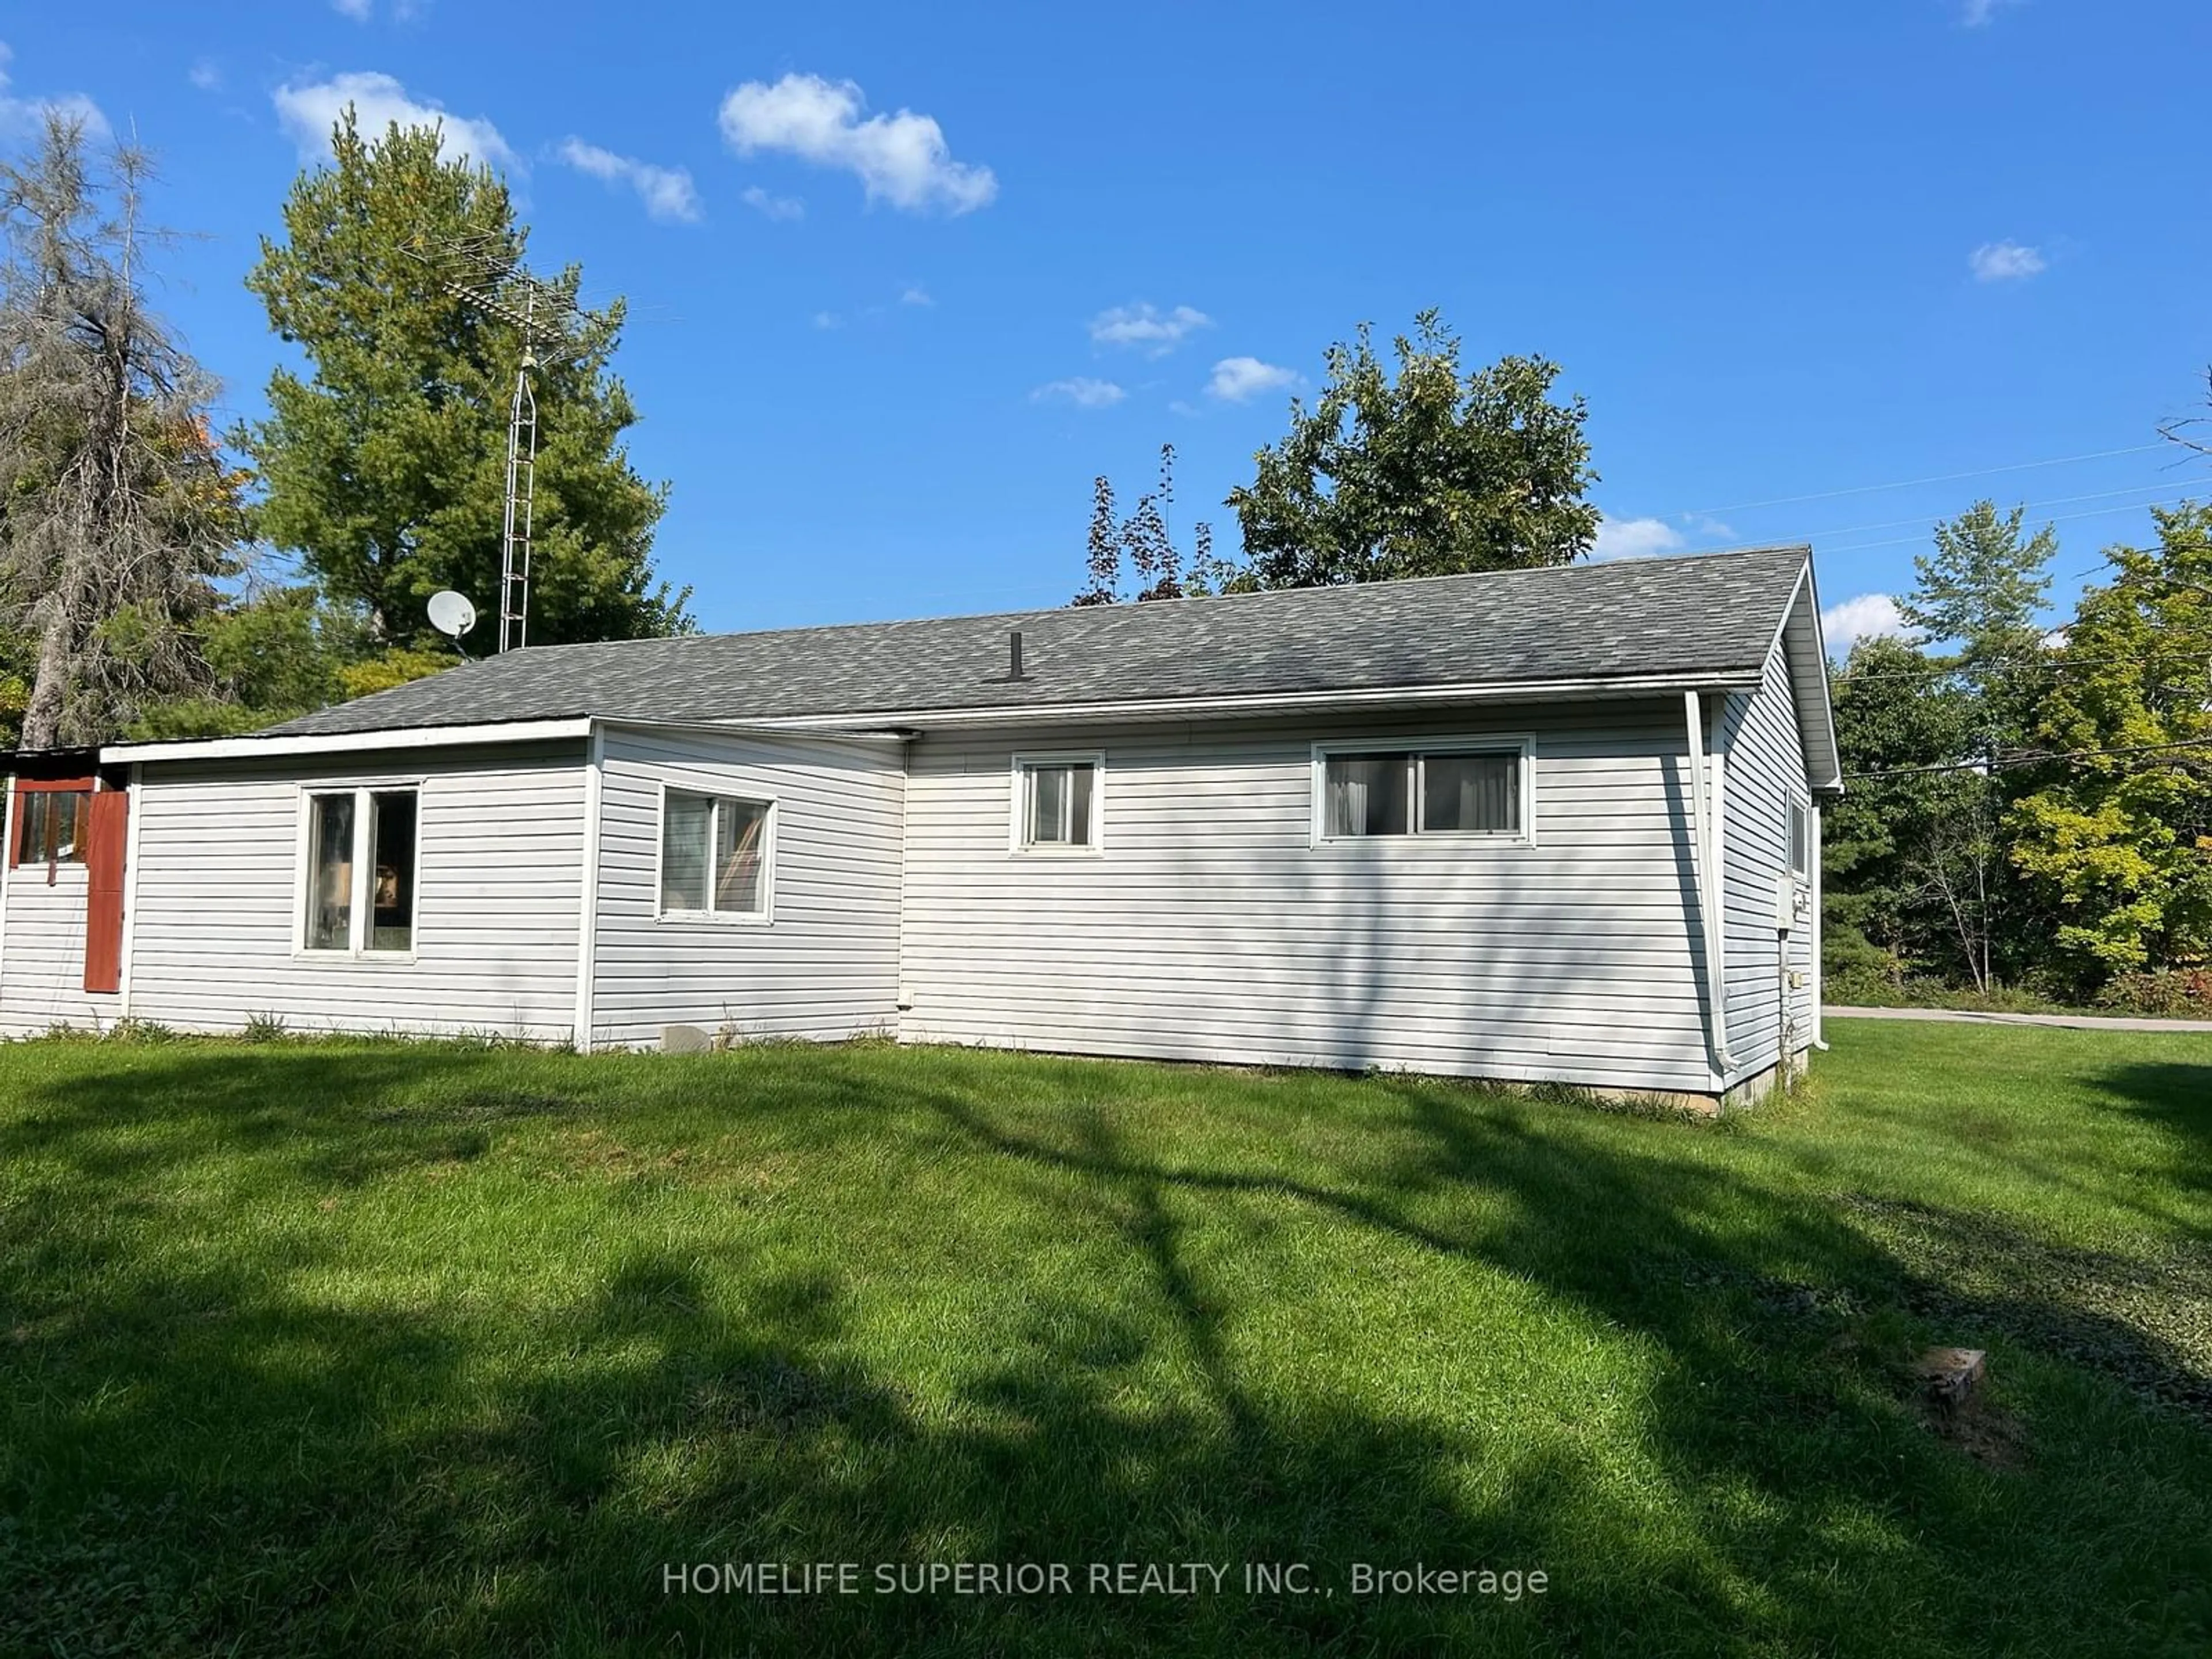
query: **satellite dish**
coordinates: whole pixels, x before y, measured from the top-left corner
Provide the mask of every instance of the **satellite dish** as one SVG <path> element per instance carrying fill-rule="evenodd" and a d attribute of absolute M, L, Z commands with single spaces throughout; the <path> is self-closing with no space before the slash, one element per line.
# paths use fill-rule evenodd
<path fill-rule="evenodd" d="M 428 603 L 428 620 L 435 629 L 458 641 L 473 628 L 477 620 L 477 611 L 471 601 L 462 593 L 451 590 L 442 590 L 432 595 Z"/>

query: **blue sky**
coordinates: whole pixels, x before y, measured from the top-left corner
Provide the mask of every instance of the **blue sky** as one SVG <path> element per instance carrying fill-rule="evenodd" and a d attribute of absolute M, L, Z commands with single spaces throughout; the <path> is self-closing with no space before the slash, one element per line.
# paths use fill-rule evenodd
<path fill-rule="evenodd" d="M 167 253 L 161 298 L 224 386 L 228 410 L 252 415 L 279 349 L 240 280 L 332 110 L 444 110 L 451 143 L 506 169 L 525 202 L 538 263 L 582 262 L 589 295 L 627 294 L 635 319 L 618 363 L 642 410 L 634 459 L 674 489 L 658 556 L 712 629 L 1056 605 L 1079 586 L 1091 477 L 1105 471 L 1133 502 L 1165 440 L 1180 450 L 1177 530 L 1206 517 L 1234 544 L 1223 497 L 1320 374 L 1322 349 L 1367 319 L 1386 335 L 1436 304 L 1479 358 L 1536 351 L 1589 399 L 1607 553 L 1811 538 L 1827 604 L 1877 620 L 1933 521 L 1985 493 L 2057 523 L 2069 589 L 2112 539 L 2142 534 L 2147 501 L 2212 492 L 2212 475 L 2156 443 L 2157 422 L 2200 406 L 2212 343 L 2212 174 L 2203 167 L 2202 65 L 2212 60 L 2212 8 L 2187 0 L 1876 0 L 1818 7 L 1758 3 L 1056 8 L 468 6 L 457 0 L 10 8 L 0 137 L 17 138 L 40 101 L 81 98 L 162 156 L 159 217 L 197 236 Z"/>

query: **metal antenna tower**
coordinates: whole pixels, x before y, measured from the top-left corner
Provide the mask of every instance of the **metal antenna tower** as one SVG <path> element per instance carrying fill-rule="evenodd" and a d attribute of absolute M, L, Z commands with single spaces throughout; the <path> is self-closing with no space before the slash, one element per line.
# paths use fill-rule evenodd
<path fill-rule="evenodd" d="M 430 270 L 441 288 L 488 315 L 515 328 L 522 345 L 510 406 L 496 650 L 502 653 L 526 644 L 538 421 L 533 376 L 543 362 L 574 354 L 583 349 L 580 314 L 571 295 L 523 269 L 507 239 L 485 237 L 430 240 L 419 237 L 404 250 Z"/>

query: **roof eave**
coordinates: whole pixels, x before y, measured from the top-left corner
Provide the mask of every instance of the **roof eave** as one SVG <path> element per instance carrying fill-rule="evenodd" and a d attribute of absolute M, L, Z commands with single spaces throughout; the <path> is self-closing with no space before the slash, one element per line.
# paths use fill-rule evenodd
<path fill-rule="evenodd" d="M 1178 698 L 1112 700 L 1079 703 L 1038 703 L 947 708 L 905 708 L 840 714 L 758 718 L 744 723 L 757 730 L 792 732 L 860 732 L 888 728 L 921 730 L 1006 725 L 1168 720 L 1280 714 L 1358 712 L 1396 706 L 1452 706 L 1480 702 L 1513 702 L 1562 698 L 1620 700 L 1693 690 L 1741 690 L 1757 687 L 1761 675 L 1757 666 L 1663 675 L 1489 682 Z"/>
<path fill-rule="evenodd" d="M 1388 708 L 1445 706 L 1559 699 L 1620 700 L 1680 692 L 1752 689 L 1759 683 L 1759 669 L 1747 667 L 1681 674 L 1516 681 L 1166 699 L 1137 699 L 1078 703 L 869 711 L 721 720 L 672 720 L 614 714 L 453 725 L 376 727 L 338 732 L 282 733 L 111 745 L 99 751 L 103 763 L 219 761 L 581 740 L 597 726 L 769 736 L 802 733 L 851 739 L 887 739 L 934 728 L 1202 719 L 1304 713 L 1355 713 Z"/>

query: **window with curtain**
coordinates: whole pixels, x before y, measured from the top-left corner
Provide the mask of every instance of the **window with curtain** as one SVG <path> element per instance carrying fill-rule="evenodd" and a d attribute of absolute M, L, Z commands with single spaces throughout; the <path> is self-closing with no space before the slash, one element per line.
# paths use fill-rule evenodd
<path fill-rule="evenodd" d="M 1524 831 L 1522 807 L 1523 753 L 1519 750 L 1448 749 L 1396 751 L 1352 750 L 1322 753 L 1320 835 L 1328 839 L 1438 835 L 1520 836 Z"/>
<path fill-rule="evenodd" d="M 1095 760 L 1040 759 L 1018 761 L 1020 846 L 1026 850 L 1080 850 L 1096 848 L 1097 763 Z"/>
<path fill-rule="evenodd" d="M 772 802 L 700 794 L 671 789 L 664 796 L 659 908 L 664 915 L 705 915 L 764 920 L 769 909 L 769 839 Z"/>
<path fill-rule="evenodd" d="M 362 788 L 311 793 L 307 798 L 307 874 L 301 927 L 301 947 L 310 951 L 360 954 L 412 951 L 417 878 L 418 790 Z"/>

